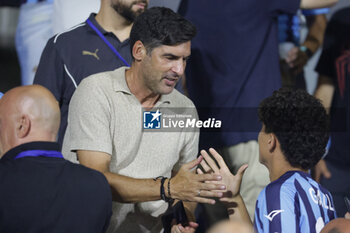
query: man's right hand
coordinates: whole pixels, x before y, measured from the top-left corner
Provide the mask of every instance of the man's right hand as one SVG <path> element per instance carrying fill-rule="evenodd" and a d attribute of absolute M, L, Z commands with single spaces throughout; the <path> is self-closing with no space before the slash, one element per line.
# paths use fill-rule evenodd
<path fill-rule="evenodd" d="M 175 199 L 186 201 L 192 201 L 202 203 L 215 204 L 215 200 L 209 198 L 216 197 L 222 197 L 224 190 L 225 192 L 226 187 L 224 184 L 220 184 L 221 179 L 222 181 L 222 176 L 218 174 L 196 174 L 193 170 L 196 166 L 200 164 L 203 159 L 201 156 L 196 159 L 188 163 L 183 165 L 175 176 L 171 179 L 170 184 L 171 197 Z M 216 181 L 215 183 L 207 181 Z"/>
<path fill-rule="evenodd" d="M 328 169 L 326 163 L 322 158 L 316 165 L 313 170 L 313 176 L 316 182 L 320 182 L 322 176 L 326 178 L 327 179 L 331 178 L 331 173 Z"/>

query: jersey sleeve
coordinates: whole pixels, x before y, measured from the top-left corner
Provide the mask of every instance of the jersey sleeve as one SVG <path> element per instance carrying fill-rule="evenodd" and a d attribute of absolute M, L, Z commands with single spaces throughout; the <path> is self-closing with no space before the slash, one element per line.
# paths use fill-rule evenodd
<path fill-rule="evenodd" d="M 295 193 L 286 189 L 282 187 L 274 186 L 269 186 L 261 192 L 257 201 L 256 208 L 254 226 L 258 233 L 282 233 L 294 233 L 298 232 L 298 228 L 296 220 L 296 216 L 298 216 L 298 202 L 294 202 L 298 199 Z"/>
<path fill-rule="evenodd" d="M 56 45 L 54 42 L 54 38 L 51 38 L 47 43 L 45 47 L 41 56 L 37 71 L 36 72 L 33 83 L 41 85 L 45 87 L 51 91 L 61 106 L 62 106 L 62 95 L 64 87 L 63 88 L 64 82 L 64 64 L 58 50 Z"/>

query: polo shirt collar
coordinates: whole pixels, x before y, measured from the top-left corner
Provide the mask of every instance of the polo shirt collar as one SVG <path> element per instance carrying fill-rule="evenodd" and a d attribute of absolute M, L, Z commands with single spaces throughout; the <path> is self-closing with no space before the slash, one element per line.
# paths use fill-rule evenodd
<path fill-rule="evenodd" d="M 56 151 L 60 151 L 60 147 L 58 143 L 54 142 L 38 141 L 34 141 L 36 142 L 31 142 L 22 144 L 11 149 L 7 152 L 5 153 L 1 159 L 2 160 L 11 160 L 15 158 L 19 153 L 30 150 L 41 150 Z"/>
<path fill-rule="evenodd" d="M 126 80 L 125 71 L 130 68 L 125 66 L 115 70 L 118 72 L 124 73 L 122 75 L 118 76 L 124 78 L 114 78 L 113 81 L 113 88 L 115 90 L 113 91 L 126 93 L 130 95 L 133 95 L 130 90 L 127 84 Z M 171 99 L 170 95 L 172 95 L 172 93 L 165 95 L 161 95 L 160 99 L 157 102 L 155 106 L 159 106 L 161 104 L 166 103 L 170 104 L 171 103 Z M 174 89 L 173 91 L 175 91 Z"/>
<path fill-rule="evenodd" d="M 92 22 L 92 24 L 104 35 L 106 35 L 110 32 L 108 32 L 101 27 L 98 23 L 95 18 L 96 17 L 96 13 L 91 13 L 88 19 Z M 88 26 L 89 30 L 90 30 L 94 33 L 96 33 L 92 28 Z"/>

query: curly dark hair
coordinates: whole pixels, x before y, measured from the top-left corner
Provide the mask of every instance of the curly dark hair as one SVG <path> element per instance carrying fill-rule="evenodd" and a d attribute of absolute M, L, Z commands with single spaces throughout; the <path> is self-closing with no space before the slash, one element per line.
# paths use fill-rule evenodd
<path fill-rule="evenodd" d="M 265 99 L 260 103 L 258 112 L 260 121 L 265 125 L 265 132 L 275 134 L 281 146 L 282 152 L 291 166 L 304 169 L 310 169 L 320 160 L 324 153 L 328 139 L 329 120 L 325 110 L 320 101 L 303 90 L 292 90 L 284 88 L 274 91 L 272 96 Z"/>
<path fill-rule="evenodd" d="M 132 49 L 136 41 L 140 40 L 146 48 L 148 55 L 155 48 L 162 45 L 166 45 L 170 46 L 179 44 L 190 41 L 196 34 L 196 27 L 190 22 L 184 18 L 180 15 L 168 8 L 162 7 L 154 7 L 147 10 L 137 17 L 131 30 L 130 37 L 130 44 Z"/>

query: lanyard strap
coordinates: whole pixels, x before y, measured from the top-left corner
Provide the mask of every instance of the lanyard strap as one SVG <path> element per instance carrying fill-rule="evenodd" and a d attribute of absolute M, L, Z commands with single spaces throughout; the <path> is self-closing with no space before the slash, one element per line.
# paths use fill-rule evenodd
<path fill-rule="evenodd" d="M 25 151 L 18 154 L 14 159 L 17 159 L 25 157 L 46 157 L 59 158 L 63 158 L 62 153 L 57 151 L 38 150 L 37 150 L 28 150 L 30 151 Z"/>
<path fill-rule="evenodd" d="M 126 66 L 130 67 L 130 66 L 127 62 L 119 53 L 113 46 L 106 38 L 98 29 L 99 28 L 95 27 L 90 20 L 91 19 L 87 19 L 87 21 L 86 21 L 88 24 L 97 34 L 104 42 L 119 58 Z"/>

